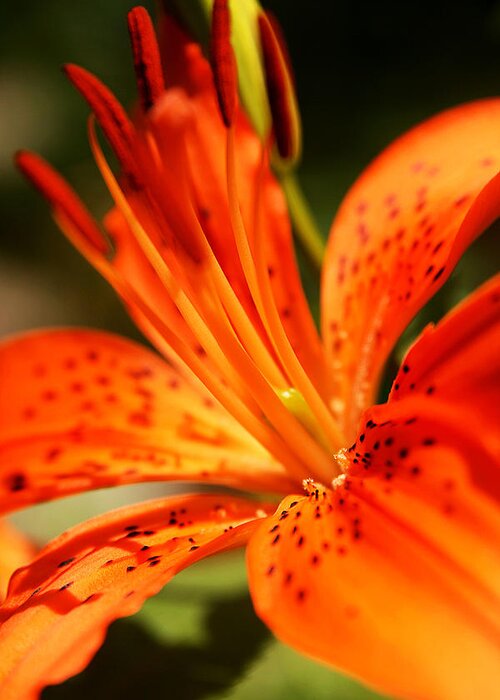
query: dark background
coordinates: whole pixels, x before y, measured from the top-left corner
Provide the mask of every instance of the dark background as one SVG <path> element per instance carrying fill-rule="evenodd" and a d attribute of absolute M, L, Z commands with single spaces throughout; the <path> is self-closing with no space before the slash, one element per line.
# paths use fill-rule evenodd
<path fill-rule="evenodd" d="M 459 3 L 440 0 L 357 2 L 347 0 L 296 2 L 274 0 L 266 5 L 279 17 L 287 36 L 295 68 L 304 127 L 304 157 L 300 176 L 325 236 L 340 198 L 359 172 L 390 140 L 420 120 L 448 106 L 497 93 L 500 81 L 500 3 L 490 0 Z M 135 332 L 106 287 L 55 231 L 43 202 L 32 193 L 11 166 L 10 153 L 22 147 L 38 150 L 66 174 L 96 213 L 104 212 L 110 202 L 89 154 L 85 125 L 87 108 L 58 69 L 66 61 L 78 62 L 99 74 L 126 104 L 133 103 L 135 92 L 124 14 L 134 3 L 116 0 L 76 2 L 27 0 L 21 4 L 9 3 L 4 9 L 0 29 L 0 47 L 2 108 L 0 118 L 0 169 L 2 225 L 0 241 L 0 292 L 7 301 L 0 310 L 0 331 L 4 333 L 36 325 L 68 323 L 95 325 L 131 334 Z M 477 283 L 483 273 L 481 259 L 487 264 L 495 251 L 482 242 L 478 256 L 473 253 L 473 271 L 465 270 L 466 288 Z M 463 288 L 452 297 L 462 296 Z"/>
<path fill-rule="evenodd" d="M 57 68 L 66 61 L 77 62 L 96 72 L 126 104 L 132 104 L 135 94 L 125 17 L 133 3 L 117 0 L 89 0 L 79 2 L 26 0 L 3 7 L 0 25 L 0 182 L 1 186 L 0 283 L 0 333 L 5 334 L 35 326 L 73 324 L 104 328 L 139 337 L 114 296 L 55 229 L 44 204 L 11 168 L 11 153 L 22 147 L 37 150 L 64 172 L 96 213 L 104 213 L 110 202 L 92 161 L 86 139 L 87 108 Z M 273 1 L 265 4 L 276 13 L 285 30 L 295 68 L 304 127 L 304 157 L 300 176 L 325 236 L 333 214 L 348 186 L 362 169 L 389 141 L 417 122 L 442 109 L 464 101 L 497 94 L 500 86 L 500 2 L 488 0 L 461 3 L 438 0 L 357 2 L 346 0 Z M 263 698 L 360 700 L 373 697 L 355 685 L 275 644 L 254 617 L 246 594 L 242 560 L 234 557 L 187 573 L 133 619 L 113 626 L 109 641 L 86 675 L 46 694 L 46 698 L 117 697 L 214 698 L 237 700 Z M 470 249 L 457 272 L 410 330 L 413 335 L 427 318 L 435 319 L 498 268 L 498 240 L 493 229 Z M 121 497 L 97 495 L 33 510 L 19 520 L 29 530 L 49 536 L 71 521 L 121 502 Z M 315 299 L 315 282 L 306 268 L 311 298 Z"/>

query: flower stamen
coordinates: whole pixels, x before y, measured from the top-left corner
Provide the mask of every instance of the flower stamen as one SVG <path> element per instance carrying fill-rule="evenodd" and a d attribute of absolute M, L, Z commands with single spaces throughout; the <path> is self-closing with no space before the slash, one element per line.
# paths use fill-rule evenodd
<path fill-rule="evenodd" d="M 282 159 L 288 163 L 294 162 L 300 157 L 301 143 L 301 134 L 299 112 L 287 59 L 283 52 L 280 41 L 277 37 L 272 23 L 263 11 L 258 18 L 258 23 L 267 89 L 268 96 L 273 122 L 273 126 L 278 152 Z"/>
<path fill-rule="evenodd" d="M 190 195 L 185 185 L 186 192 L 184 209 L 188 217 L 188 225 L 205 261 L 205 266 L 196 274 L 206 274 L 208 280 L 212 286 L 213 294 L 222 305 L 234 330 L 240 339 L 248 353 L 259 367 L 269 383 L 283 388 L 288 385 L 281 369 L 263 341 L 228 280 L 208 240 L 194 207 L 194 197 Z M 179 141 L 179 147 L 184 149 L 182 161 L 189 169 L 190 161 L 186 146 L 182 137 Z M 183 177 L 183 183 L 192 182 L 191 172 L 186 172 Z M 196 289 L 201 290 L 203 286 L 198 284 Z"/>
<path fill-rule="evenodd" d="M 263 228 L 260 224 L 260 210 L 262 179 L 265 162 L 265 150 L 263 156 L 258 176 L 258 192 L 256 198 L 255 231 L 255 256 L 257 260 L 256 269 L 257 282 L 261 297 L 262 308 L 268 330 L 275 349 L 281 361 L 292 381 L 306 401 L 320 428 L 321 435 L 326 439 L 330 449 L 337 450 L 345 441 L 331 414 L 293 349 L 281 321 L 272 291 L 265 258 L 264 237 Z"/>
<path fill-rule="evenodd" d="M 276 340 L 276 325 L 281 329 L 281 341 L 286 336 L 280 320 L 272 298 L 272 292 L 264 299 L 248 237 L 240 210 L 236 178 L 234 136 L 234 125 L 227 130 L 227 182 L 229 211 L 235 239 L 243 270 L 253 298 L 269 337 L 281 360 L 282 364 L 291 382 L 295 383 L 297 375 L 290 363 L 283 363 L 283 358 L 280 352 L 281 346 Z M 299 421 L 303 441 L 307 435 L 306 443 L 310 444 L 316 455 L 306 454 L 306 462 L 309 466 L 312 462 L 316 474 L 327 475 L 331 478 L 332 469 L 329 455 L 325 453 L 322 446 L 315 440 L 311 443 L 309 431 L 303 429 L 303 424 Z M 297 431 L 297 421 L 295 420 L 285 427 L 288 440 L 297 444 L 300 453 L 304 454 L 304 444 L 300 444 L 293 430 Z M 269 321 L 272 314 L 269 309 L 274 309 L 275 314 L 274 323 L 270 325 Z M 302 371 L 300 364 L 290 347 L 290 353 Z"/>
<path fill-rule="evenodd" d="M 98 143 L 92 118 L 89 122 L 89 140 L 96 163 L 117 206 L 121 211 L 134 235 L 147 257 L 166 290 L 204 349 L 214 361 L 222 375 L 228 378 L 236 386 L 240 386 L 240 376 L 219 346 L 211 331 L 176 279 L 173 275 L 166 262 L 134 214 L 125 196 L 121 190 L 106 160 Z"/>
<path fill-rule="evenodd" d="M 83 239 L 85 244 L 93 249 L 95 253 L 105 257 L 110 251 L 110 247 L 103 234 L 90 214 L 80 199 L 64 179 L 46 161 L 36 154 L 26 151 L 19 151 L 16 155 L 16 164 L 21 171 L 49 202 L 53 209 L 56 217 L 63 215 L 73 226 L 76 238 Z"/>
<path fill-rule="evenodd" d="M 65 64 L 64 71 L 68 78 L 85 99 L 92 110 L 122 167 L 132 183 L 137 187 L 141 180 L 133 155 L 133 144 L 136 137 L 135 129 L 128 116 L 122 106 L 113 94 L 98 78 L 88 71 L 74 64 Z"/>
<path fill-rule="evenodd" d="M 143 110 L 147 112 L 155 103 L 163 93 L 165 88 L 160 53 L 155 31 L 149 14 L 144 7 L 139 6 L 132 9 L 128 15 L 128 25 L 130 36 L 139 93 Z"/>
<path fill-rule="evenodd" d="M 220 110 L 225 126 L 229 128 L 233 121 L 237 100 L 237 77 L 235 57 L 230 41 L 231 27 L 230 14 L 227 0 L 214 0 L 212 16 L 210 55 L 215 84 Z"/>
<path fill-rule="evenodd" d="M 286 436 L 287 441 L 304 465 L 314 464 L 314 473 L 331 475 L 331 460 L 329 456 L 296 419 L 285 408 L 271 387 L 235 336 L 225 328 L 217 314 L 210 312 L 206 323 L 196 307 L 173 276 L 165 261 L 133 213 L 124 195 L 118 185 L 99 147 L 91 119 L 89 123 L 89 137 L 92 150 L 98 166 L 111 194 L 166 289 L 193 332 L 221 372 L 223 377 L 227 378 L 242 400 L 249 394 L 258 405 L 268 421 L 281 436 Z M 302 466 L 301 477 L 311 473 L 309 466 Z M 217 338 L 212 332 L 217 328 Z M 240 391 L 243 384 L 243 395 Z M 209 309 L 205 305 L 204 312 Z"/>

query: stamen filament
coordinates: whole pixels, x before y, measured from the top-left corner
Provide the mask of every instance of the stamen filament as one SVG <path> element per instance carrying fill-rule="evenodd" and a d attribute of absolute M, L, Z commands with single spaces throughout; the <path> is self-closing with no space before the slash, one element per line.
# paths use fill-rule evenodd
<path fill-rule="evenodd" d="M 223 322 L 223 317 L 212 309 L 207 309 L 207 319 L 230 363 L 238 368 L 244 382 L 263 412 L 280 433 L 287 434 L 289 441 L 307 464 L 313 463 L 315 472 L 323 468 L 330 477 L 332 464 L 329 455 L 324 452 L 304 427 L 302 422 L 286 410 L 273 389 L 262 375 L 259 369 L 248 355 L 239 341 Z M 290 426 L 290 421 L 296 425 Z"/>
<path fill-rule="evenodd" d="M 234 128 L 230 127 L 227 132 L 227 181 L 229 210 L 237 247 L 244 273 L 252 295 L 272 343 L 280 357 L 279 347 L 276 343 L 276 339 L 273 333 L 273 328 L 269 323 L 269 316 L 267 307 L 262 297 L 258 277 L 244 224 L 239 207 L 235 169 L 234 146 Z M 331 477 L 331 462 L 329 456 L 326 461 L 322 458 L 321 462 L 308 459 L 309 463 L 313 461 L 315 472 L 325 478 L 325 476 Z M 282 361 L 283 367 L 288 374 L 290 367 Z M 320 447 L 317 442 L 313 441 L 316 447 Z M 278 315 L 278 322 L 281 328 L 281 323 Z M 293 375 L 289 376 L 293 383 Z M 320 451 L 324 454 L 322 447 Z"/>
<path fill-rule="evenodd" d="M 127 304 L 141 313 L 164 341 L 167 360 L 171 350 L 180 360 L 206 387 L 214 397 L 251 435 L 281 463 L 294 481 L 299 482 L 307 476 L 308 471 L 276 431 L 264 421 L 256 416 L 249 410 L 244 401 L 240 400 L 196 355 L 183 340 L 168 327 L 104 257 L 96 256 L 95 251 L 78 233 L 70 220 L 61 213 L 54 217 L 60 228 L 77 249 L 97 270 Z"/>
<path fill-rule="evenodd" d="M 264 255 L 265 251 L 263 237 L 264 233 L 260 221 L 259 204 L 262 198 L 261 193 L 264 158 L 259 172 L 255 228 L 255 241 L 256 273 L 266 315 L 267 322 L 276 351 L 292 380 L 295 387 L 300 391 L 326 437 L 331 448 L 336 451 L 345 443 L 344 437 L 335 423 L 334 419 L 312 382 L 304 370 L 291 345 L 280 318 L 272 291 Z"/>
<path fill-rule="evenodd" d="M 230 284 L 206 237 L 193 205 L 193 198 L 187 190 L 186 182 L 190 177 L 184 176 L 181 183 L 186 191 L 185 197 L 186 211 L 189 217 L 189 221 L 196 235 L 198 246 L 206 257 L 206 262 L 212 279 L 214 283 L 216 295 L 220 300 L 233 326 L 247 351 L 259 368 L 269 383 L 277 387 L 285 388 L 287 384 L 285 377 L 254 326 Z M 189 166 L 189 158 L 186 150 L 184 161 Z"/>
<path fill-rule="evenodd" d="M 308 472 L 331 476 L 331 459 L 303 427 L 284 407 L 272 389 L 238 341 L 230 335 L 218 319 L 211 314 L 212 327 L 218 327 L 220 348 L 217 341 L 177 282 L 173 280 L 167 265 L 146 233 L 133 214 L 110 169 L 98 144 L 92 118 L 89 122 L 89 138 L 96 162 L 115 202 L 121 210 L 133 232 L 173 300 L 178 307 L 186 321 L 207 351 L 211 355 L 224 376 L 228 376 L 234 380 L 237 387 L 241 381 L 259 405 L 266 416 L 282 435 L 286 434 L 289 442 L 305 464 L 314 464 L 314 472 L 310 467 Z M 238 374 L 233 370 L 238 367 Z"/>
<path fill-rule="evenodd" d="M 344 443 L 343 438 L 335 424 L 332 416 L 305 372 L 290 344 L 277 310 L 272 292 L 263 254 L 262 237 L 259 233 L 260 227 L 256 221 L 257 228 L 255 245 L 258 256 L 258 264 L 255 263 L 239 208 L 235 168 L 234 128 L 230 127 L 227 136 L 227 175 L 229 207 L 238 250 L 243 268 L 253 297 L 264 323 L 270 339 L 290 379 L 290 383 L 302 393 L 319 423 L 332 449 L 336 450 Z M 261 200 L 258 194 L 257 201 Z"/>
<path fill-rule="evenodd" d="M 97 165 L 108 188 L 117 206 L 121 211 L 133 233 L 138 241 L 167 291 L 202 346 L 214 361 L 224 376 L 237 386 L 241 383 L 240 377 L 221 350 L 215 338 L 170 271 L 164 260 L 133 213 L 114 176 L 105 159 L 96 137 L 93 118 L 89 122 L 89 138 L 92 151 Z"/>

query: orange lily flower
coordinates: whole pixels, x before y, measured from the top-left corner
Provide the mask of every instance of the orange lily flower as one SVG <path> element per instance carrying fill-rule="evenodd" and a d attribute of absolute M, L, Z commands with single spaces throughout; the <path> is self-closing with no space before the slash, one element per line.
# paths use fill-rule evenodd
<path fill-rule="evenodd" d="M 165 19 L 161 53 L 149 17 L 141 7 L 128 15 L 142 108 L 133 123 L 107 88 L 84 69 L 68 65 L 66 74 L 88 102 L 120 164 L 118 180 L 104 158 L 91 119 L 89 130 L 93 155 L 116 204 L 100 228 L 66 182 L 36 155 L 22 152 L 17 165 L 48 199 L 62 231 L 117 290 L 141 329 L 164 357 L 104 332 L 69 330 L 37 332 L 9 340 L 1 346 L 0 504 L 3 512 L 88 489 L 149 480 L 187 480 L 277 494 L 280 505 L 225 493 L 175 496 L 119 510 L 88 521 L 53 541 L 13 576 L 0 613 L 0 690 L 5 700 L 36 696 L 45 685 L 60 682 L 86 667 L 114 619 L 134 613 L 177 572 L 205 556 L 247 544 L 249 584 L 256 611 L 281 640 L 394 696 L 430 700 L 466 700 L 497 695 L 500 687 L 500 494 L 498 425 L 500 276 L 492 279 L 436 326 L 427 328 L 406 355 L 386 404 L 373 406 L 383 364 L 404 327 L 447 278 L 463 251 L 500 214 L 500 99 L 483 100 L 450 110 L 409 131 L 372 163 L 348 193 L 333 223 L 323 268 L 321 335 L 311 318 L 295 263 L 286 204 L 267 163 L 272 141 L 262 145 L 237 102 L 227 5 L 219 0 L 214 3 L 212 66 L 175 25 Z M 265 14 L 259 19 L 274 122 L 273 136 L 282 157 L 290 155 L 296 134 L 287 63 Z"/>

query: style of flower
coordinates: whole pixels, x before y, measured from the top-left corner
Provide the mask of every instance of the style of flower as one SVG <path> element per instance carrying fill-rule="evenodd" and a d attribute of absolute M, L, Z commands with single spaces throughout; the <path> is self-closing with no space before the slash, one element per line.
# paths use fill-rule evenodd
<path fill-rule="evenodd" d="M 273 118 L 273 137 L 262 144 L 237 103 L 227 3 L 216 0 L 213 19 L 212 70 L 200 51 L 171 20 L 163 17 L 161 53 L 149 17 L 143 8 L 132 9 L 129 19 L 141 107 L 133 123 L 107 88 L 83 68 L 68 65 L 65 72 L 90 105 L 121 166 L 118 181 L 104 158 L 91 119 L 88 133 L 95 159 L 115 203 L 101 229 L 67 183 L 34 153 L 19 153 L 18 166 L 48 199 L 61 229 L 120 295 L 134 319 L 163 358 L 126 340 L 98 331 L 50 330 L 9 339 L 1 347 L 0 502 L 3 512 L 88 489 L 149 480 L 177 480 L 226 485 L 245 491 L 277 494 L 280 505 L 225 493 L 173 496 L 111 512 L 83 524 L 54 540 L 13 577 L 0 613 L 0 693 L 3 700 L 36 697 L 44 685 L 61 682 L 87 665 L 114 619 L 135 612 L 178 571 L 208 555 L 247 544 L 250 589 L 256 611 L 278 637 L 308 655 L 328 663 L 393 696 L 431 700 L 466 700 L 497 695 L 500 687 L 499 442 L 499 276 L 488 282 L 436 326 L 427 328 L 406 355 L 386 404 L 373 406 L 383 365 L 403 328 L 446 279 L 463 251 L 500 213 L 500 99 L 488 99 L 450 110 L 411 130 L 373 162 L 348 193 L 333 223 L 323 268 L 321 336 L 311 318 L 295 264 L 286 203 L 268 164 L 273 142 L 285 158 L 293 145 L 289 74 L 281 46 L 264 12 L 259 19 Z"/>

